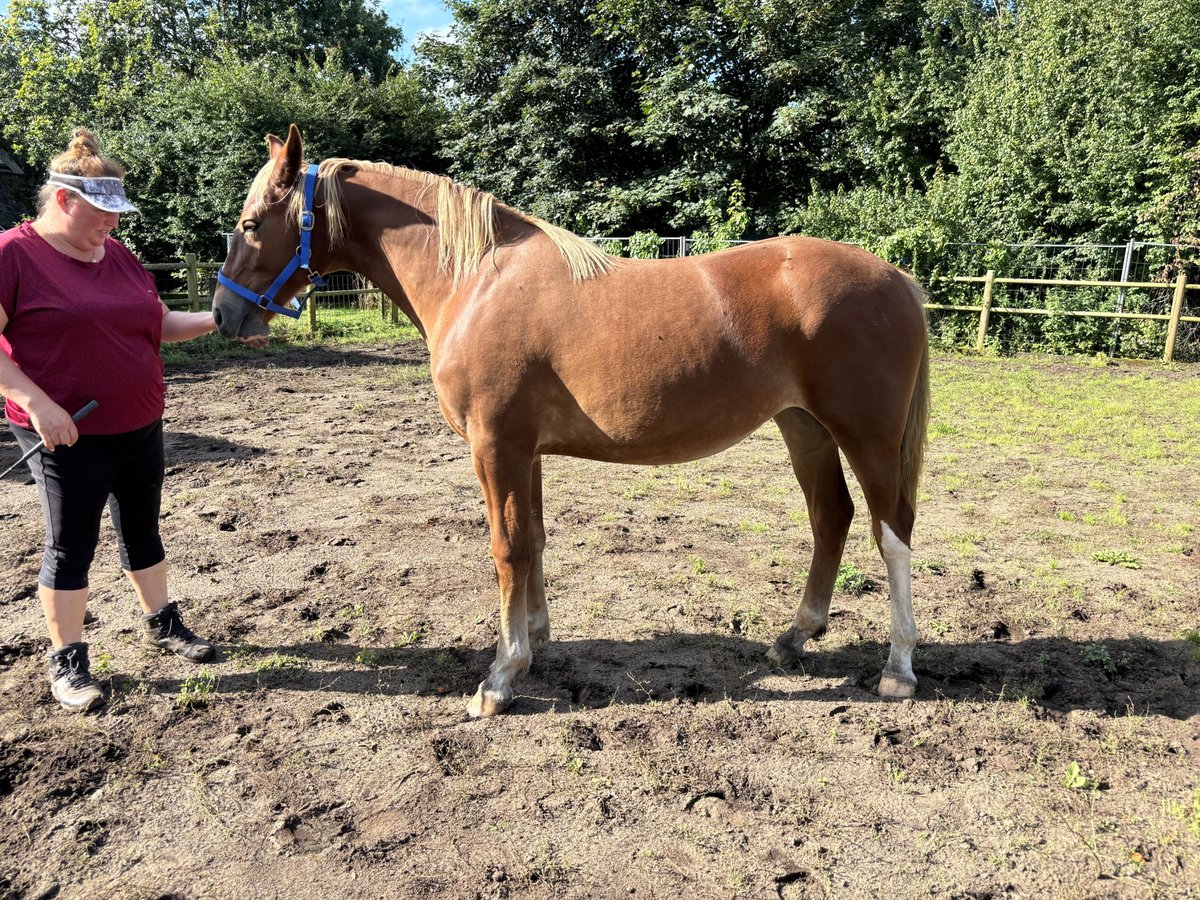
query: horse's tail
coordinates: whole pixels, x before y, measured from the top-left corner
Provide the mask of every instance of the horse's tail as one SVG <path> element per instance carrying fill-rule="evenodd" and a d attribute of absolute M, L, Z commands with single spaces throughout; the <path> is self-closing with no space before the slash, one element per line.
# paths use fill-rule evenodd
<path fill-rule="evenodd" d="M 923 466 L 930 408 L 929 355 L 927 327 L 925 323 L 924 303 L 927 297 L 925 291 L 915 280 L 908 278 L 909 287 L 922 317 L 922 342 L 917 376 L 909 406 L 908 416 L 901 444 L 901 481 L 904 494 L 911 508 L 915 510 L 918 484 Z"/>

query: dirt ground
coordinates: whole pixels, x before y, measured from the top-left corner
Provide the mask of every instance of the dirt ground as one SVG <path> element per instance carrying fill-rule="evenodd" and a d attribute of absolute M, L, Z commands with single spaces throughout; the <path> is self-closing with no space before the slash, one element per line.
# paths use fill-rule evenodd
<path fill-rule="evenodd" d="M 99 715 L 67 716 L 51 703 L 44 674 L 47 640 L 33 588 L 41 549 L 40 510 L 24 469 L 0 483 L 0 896 L 11 897 L 1072 897 L 1200 896 L 1200 647 L 1195 523 L 1200 472 L 1159 460 L 1166 480 L 1113 471 L 1104 476 L 1144 533 L 1137 569 L 1095 561 L 1105 536 L 1064 511 L 1095 488 L 1096 471 L 1047 458 L 1044 446 L 961 444 L 937 409 L 915 546 L 919 692 L 913 700 L 884 703 L 871 692 L 888 650 L 886 570 L 870 542 L 861 496 L 845 559 L 869 589 L 838 592 L 828 635 L 812 644 L 802 671 L 771 671 L 765 652 L 797 605 L 812 544 L 803 502 L 773 424 L 716 458 L 673 468 L 624 468 L 562 458 L 546 459 L 547 580 L 553 631 L 506 716 L 471 722 L 463 710 L 493 655 L 498 615 L 483 508 L 466 447 L 441 420 L 420 343 L 385 348 L 301 351 L 170 368 L 163 530 L 176 594 L 189 625 L 222 645 L 221 658 L 204 669 L 141 649 L 135 608 L 107 523 L 92 575 L 90 646 L 112 699 Z M 933 379 L 970 378 L 972 360 L 935 358 Z M 1153 528 L 1171 522 L 1184 546 L 1168 549 Z M 19 455 L 5 430 L 0 460 Z M 1187 369 L 1149 377 L 1198 379 Z"/>

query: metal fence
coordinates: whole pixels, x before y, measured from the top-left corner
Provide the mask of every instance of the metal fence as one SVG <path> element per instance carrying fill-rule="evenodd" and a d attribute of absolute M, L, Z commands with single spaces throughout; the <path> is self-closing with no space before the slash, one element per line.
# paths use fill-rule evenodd
<path fill-rule="evenodd" d="M 728 241 L 712 239 L 681 237 L 662 237 L 648 233 L 631 236 L 617 236 L 587 237 L 588 240 L 601 246 L 605 251 L 614 256 L 629 258 L 679 258 L 726 248 L 750 242 L 747 241 Z"/>
<path fill-rule="evenodd" d="M 931 340 L 942 347 L 1086 353 L 1200 362 L 1200 247 L 1131 241 L 1125 244 L 950 244 L 896 263 L 911 270 L 928 287 Z M 322 290 L 308 289 L 308 327 L 316 332 L 320 320 L 378 310 L 380 317 L 399 323 L 399 308 L 364 277 L 345 272 L 330 274 Z M 201 262 L 191 253 L 182 261 L 146 265 L 159 279 L 160 293 L 169 306 L 194 310 L 210 308 L 219 262 Z M 639 234 L 631 237 L 589 237 L 613 255 L 672 259 L 744 243 Z"/>

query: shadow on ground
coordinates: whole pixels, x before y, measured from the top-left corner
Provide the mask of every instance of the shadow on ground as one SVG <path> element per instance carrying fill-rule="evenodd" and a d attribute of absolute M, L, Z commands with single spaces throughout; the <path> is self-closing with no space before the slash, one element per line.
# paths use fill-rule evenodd
<path fill-rule="evenodd" d="M 587 640 L 555 642 L 536 653 L 531 673 L 517 683 L 516 714 L 541 712 L 553 706 L 594 707 L 675 699 L 688 702 L 731 700 L 853 700 L 889 703 L 872 693 L 889 647 L 871 641 L 807 655 L 798 671 L 774 671 L 767 663 L 767 644 L 727 635 L 670 634 L 638 641 Z M 1080 643 L 1059 637 L 1007 643 L 934 644 L 919 648 L 913 665 L 920 683 L 915 700 L 1002 701 L 1027 702 L 1051 711 L 1094 710 L 1116 715 L 1131 713 L 1186 719 L 1200 714 L 1200 664 L 1195 646 L 1185 641 L 1158 641 L 1138 638 Z M 218 693 L 268 691 L 326 691 L 377 695 L 473 693 L 493 656 L 493 648 L 448 647 L 370 648 L 346 642 L 246 648 L 265 666 L 261 671 L 220 676 Z M 146 686 L 159 693 L 178 693 L 181 681 L 149 680 Z M 358 664 L 353 668 L 307 668 L 314 661 Z"/>

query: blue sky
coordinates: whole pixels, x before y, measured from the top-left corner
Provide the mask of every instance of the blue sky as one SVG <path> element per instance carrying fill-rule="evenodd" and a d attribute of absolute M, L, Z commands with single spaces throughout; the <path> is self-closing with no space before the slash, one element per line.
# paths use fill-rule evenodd
<path fill-rule="evenodd" d="M 452 22 L 452 17 L 440 0 L 382 0 L 380 5 L 388 15 L 391 22 L 403 29 L 405 40 L 402 56 L 410 58 L 412 46 L 420 35 L 428 31 L 443 30 Z M 0 0 L 0 15 L 4 14 L 7 10 L 9 0 Z"/>
<path fill-rule="evenodd" d="M 392 24 L 403 28 L 405 41 L 404 56 L 410 56 L 412 46 L 422 33 L 446 29 L 454 19 L 440 0 L 383 0 L 381 6 L 387 13 Z M 7 0 L 0 0 L 0 4 L 7 5 Z"/>

